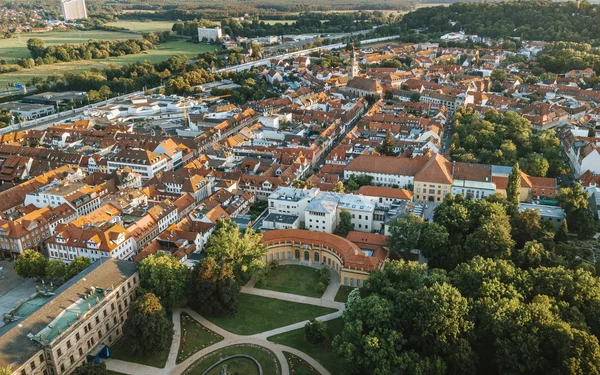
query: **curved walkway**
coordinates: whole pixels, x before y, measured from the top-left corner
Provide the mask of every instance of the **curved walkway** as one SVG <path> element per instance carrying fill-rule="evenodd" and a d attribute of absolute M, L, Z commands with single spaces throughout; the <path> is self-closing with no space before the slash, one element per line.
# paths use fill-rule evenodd
<path fill-rule="evenodd" d="M 268 337 L 302 328 L 308 321 L 304 321 L 249 336 L 237 335 L 225 330 L 209 321 L 193 310 L 187 308 L 174 308 L 173 313 L 174 335 L 166 365 L 162 368 L 152 367 L 135 363 L 112 359 L 106 360 L 107 369 L 113 371 L 134 375 L 159 375 L 166 374 L 177 375 L 181 374 L 196 361 L 211 352 L 236 344 L 252 344 L 262 346 L 272 351 L 276 356 L 280 364 L 282 375 L 289 375 L 290 371 L 283 351 L 289 352 L 303 359 L 323 375 L 332 375 L 322 365 L 305 353 L 293 348 L 268 341 Z M 181 339 L 181 333 L 180 316 L 183 311 L 206 327 L 223 336 L 223 340 L 195 353 L 180 364 L 176 364 L 176 361 Z M 253 288 L 253 283 L 246 285 L 240 292 L 288 301 L 327 307 L 338 309 L 338 311 L 316 318 L 319 320 L 326 321 L 341 317 L 345 304 L 322 298 L 314 298 Z M 335 293 L 340 285 L 336 285 Z"/>

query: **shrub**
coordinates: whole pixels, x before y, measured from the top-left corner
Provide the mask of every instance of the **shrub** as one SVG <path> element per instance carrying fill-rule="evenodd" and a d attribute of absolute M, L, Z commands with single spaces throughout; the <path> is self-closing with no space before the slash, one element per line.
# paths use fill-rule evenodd
<path fill-rule="evenodd" d="M 306 324 L 304 328 L 305 336 L 306 340 L 311 344 L 316 345 L 322 343 L 325 339 L 326 331 L 326 327 L 324 323 L 313 318 L 308 322 Z"/>

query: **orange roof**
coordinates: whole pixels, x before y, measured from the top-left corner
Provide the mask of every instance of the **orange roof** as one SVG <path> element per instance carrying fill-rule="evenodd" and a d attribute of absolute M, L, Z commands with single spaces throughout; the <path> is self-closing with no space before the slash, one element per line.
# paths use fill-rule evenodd
<path fill-rule="evenodd" d="M 380 252 L 375 253 L 377 256 L 370 257 L 363 254 L 360 248 L 354 243 L 344 238 L 329 233 L 315 232 L 297 229 L 284 229 L 269 231 L 263 234 L 262 241 L 267 247 L 273 245 L 280 243 L 288 243 L 292 242 L 315 246 L 322 246 L 327 248 L 339 255 L 342 259 L 343 263 L 343 267 L 363 270 L 367 271 L 377 269 L 380 263 L 384 261 L 387 254 Z"/>
<path fill-rule="evenodd" d="M 380 197 L 397 199 L 408 200 L 412 200 L 413 193 L 410 190 L 393 188 L 374 186 L 363 186 L 359 188 L 357 194 L 362 195 L 376 197 Z"/>
<path fill-rule="evenodd" d="M 435 154 L 435 156 L 431 157 L 424 167 L 419 170 L 415 175 L 415 180 L 429 182 L 444 184 L 453 184 L 453 179 L 451 175 L 452 164 L 440 154 Z"/>

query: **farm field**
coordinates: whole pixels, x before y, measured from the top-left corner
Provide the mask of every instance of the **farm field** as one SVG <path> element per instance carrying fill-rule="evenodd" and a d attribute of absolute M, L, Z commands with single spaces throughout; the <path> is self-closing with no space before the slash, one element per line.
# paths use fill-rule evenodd
<path fill-rule="evenodd" d="M 181 40 L 160 44 L 157 49 L 140 54 L 123 56 L 100 60 L 80 61 L 68 62 L 49 65 L 44 65 L 5 74 L 0 74 L 0 89 L 4 89 L 9 82 L 25 84 L 34 77 L 46 77 L 56 73 L 73 72 L 75 73 L 89 70 L 93 68 L 102 69 L 106 67 L 110 64 L 122 65 L 134 63 L 140 61 L 148 60 L 152 63 L 157 63 L 165 60 L 174 55 L 186 55 L 190 57 L 216 49 L 213 45 L 191 43 Z"/>
<path fill-rule="evenodd" d="M 0 39 L 0 58 L 6 60 L 10 63 L 22 58 L 31 57 L 27 48 L 27 41 L 32 38 L 38 38 L 44 40 L 47 45 L 72 44 L 78 44 L 83 43 L 91 39 L 98 40 L 115 40 L 138 39 L 142 36 L 126 32 L 115 32 L 99 30 L 87 30 L 85 31 L 63 31 L 65 32 L 56 31 L 45 33 L 25 33 L 15 34 L 11 39 Z"/>

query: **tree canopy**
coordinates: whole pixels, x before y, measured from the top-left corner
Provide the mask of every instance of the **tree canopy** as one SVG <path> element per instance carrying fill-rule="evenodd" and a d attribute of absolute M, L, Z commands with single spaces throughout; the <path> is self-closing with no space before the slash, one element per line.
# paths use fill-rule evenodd
<path fill-rule="evenodd" d="M 219 262 L 229 263 L 233 269 L 233 273 L 237 282 L 241 284 L 245 283 L 249 278 L 264 267 L 262 260 L 262 256 L 265 252 L 265 248 L 261 241 L 262 235 L 256 233 L 250 228 L 246 229 L 243 234 L 238 226 L 230 220 L 219 220 L 214 233 L 209 238 L 205 250 L 208 256 L 213 258 Z"/>
<path fill-rule="evenodd" d="M 152 293 L 147 293 L 137 298 L 133 305 L 124 326 L 124 333 L 129 339 L 129 343 L 132 347 L 132 351 L 138 355 L 145 355 L 155 353 L 165 349 L 170 345 L 174 331 L 172 322 L 167 316 L 162 306 L 158 297 Z"/>
<path fill-rule="evenodd" d="M 164 307 L 168 309 L 172 308 L 176 301 L 182 298 L 184 294 L 187 281 L 188 269 L 170 254 L 164 253 L 160 253 L 155 255 L 151 255 L 142 260 L 139 268 L 142 287 L 154 293 Z"/>

